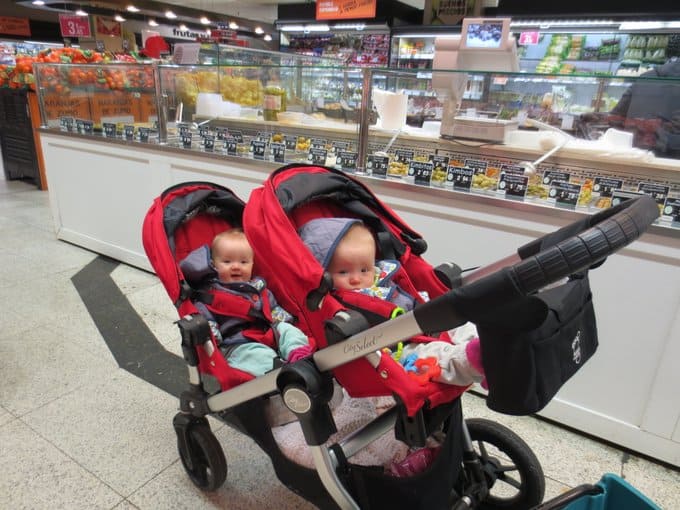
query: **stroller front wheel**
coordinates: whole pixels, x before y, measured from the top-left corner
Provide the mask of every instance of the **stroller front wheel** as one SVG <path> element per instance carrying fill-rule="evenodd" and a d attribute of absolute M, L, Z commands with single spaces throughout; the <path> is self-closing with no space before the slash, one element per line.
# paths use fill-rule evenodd
<path fill-rule="evenodd" d="M 189 477 L 198 488 L 205 491 L 215 491 L 226 481 L 227 471 L 227 462 L 220 444 L 208 425 L 200 423 L 189 427 L 183 437 L 178 433 L 178 449 L 181 461 Z"/>
<path fill-rule="evenodd" d="M 472 443 L 481 464 L 489 490 L 488 495 L 477 508 L 481 510 L 525 510 L 541 503 L 545 493 L 545 479 L 540 463 L 531 449 L 519 436 L 503 425 L 486 419 L 474 418 L 465 420 Z"/>

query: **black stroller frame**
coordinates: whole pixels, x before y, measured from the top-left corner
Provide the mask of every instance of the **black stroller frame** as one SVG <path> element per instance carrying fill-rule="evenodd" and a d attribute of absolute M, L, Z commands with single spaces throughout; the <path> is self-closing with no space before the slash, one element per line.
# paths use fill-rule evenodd
<path fill-rule="evenodd" d="M 485 438 L 485 420 L 462 420 L 459 399 L 438 413 L 420 413 L 414 418 L 408 418 L 397 405 L 336 445 L 324 446 L 336 427 L 328 404 L 332 394 L 331 369 L 363 356 L 374 368 L 378 365 L 380 349 L 393 346 L 425 331 L 442 331 L 454 328 L 469 320 L 459 311 L 471 307 L 470 299 L 477 299 L 485 305 L 502 303 L 519 295 L 528 295 L 571 274 L 586 270 L 602 262 L 606 257 L 637 239 L 658 216 L 658 207 L 651 197 L 641 196 L 579 221 L 518 249 L 517 253 L 463 276 L 460 286 L 391 320 L 367 329 L 358 326 L 350 314 L 340 314 L 335 325 L 345 339 L 316 352 L 310 358 L 280 367 L 262 376 L 220 393 L 210 394 L 205 388 L 198 370 L 197 349 L 202 349 L 209 355 L 215 350 L 207 321 L 200 315 L 184 316 L 178 323 L 182 336 L 182 350 L 188 365 L 190 387 L 180 397 L 180 410 L 174 420 L 181 460 L 192 481 L 203 490 L 214 490 L 224 482 L 227 472 L 226 459 L 206 420 L 209 413 L 254 438 L 262 446 L 272 447 L 271 435 L 258 436 L 256 432 L 265 427 L 261 403 L 267 398 L 279 394 L 287 408 L 297 416 L 314 461 L 316 471 L 302 468 L 303 476 L 319 477 L 320 487 L 305 492 L 295 486 L 298 475 L 290 473 L 283 457 L 266 449 L 282 482 L 322 508 L 360 509 L 364 507 L 360 497 L 347 488 L 346 460 L 392 428 L 400 429 L 409 444 L 418 444 L 441 423 L 460 428 L 449 432 L 453 437 L 447 440 L 462 445 L 460 450 L 452 449 L 451 458 L 463 466 L 457 481 L 451 486 L 452 498 L 448 507 L 457 510 L 476 508 L 515 508 L 505 500 L 487 501 L 491 487 L 506 474 L 498 460 L 476 453 L 474 443 L 480 433 Z M 522 477 L 534 478 L 521 483 L 536 483 L 532 490 L 543 497 L 544 481 L 540 465 L 527 445 L 511 431 L 507 430 L 500 435 L 521 449 L 526 447 Z"/>

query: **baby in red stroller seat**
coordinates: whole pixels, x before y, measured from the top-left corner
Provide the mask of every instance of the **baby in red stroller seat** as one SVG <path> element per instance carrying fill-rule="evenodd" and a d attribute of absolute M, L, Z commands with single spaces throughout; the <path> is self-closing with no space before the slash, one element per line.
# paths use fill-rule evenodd
<path fill-rule="evenodd" d="M 361 220 L 350 218 L 320 218 L 309 221 L 299 229 L 300 238 L 310 250 L 319 263 L 330 273 L 335 292 L 351 291 L 386 300 L 397 305 L 396 312 L 412 310 L 418 302 L 429 299 L 428 292 L 420 291 L 417 298 L 410 295 L 394 282 L 393 278 L 401 264 L 396 260 L 376 260 L 376 243 L 372 232 Z M 463 386 L 483 381 L 483 371 L 479 341 L 473 325 L 466 329 L 460 329 L 454 345 L 448 342 L 448 333 L 443 334 L 442 341 L 411 343 L 401 346 L 393 355 L 414 377 Z"/>

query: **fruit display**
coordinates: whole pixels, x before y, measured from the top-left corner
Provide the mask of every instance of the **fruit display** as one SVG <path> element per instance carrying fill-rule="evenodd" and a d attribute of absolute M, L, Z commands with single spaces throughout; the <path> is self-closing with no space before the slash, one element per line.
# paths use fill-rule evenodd
<path fill-rule="evenodd" d="M 261 106 L 263 98 L 263 88 L 261 82 L 257 79 L 251 79 L 241 76 L 234 76 L 226 74 L 218 75 L 217 71 L 207 71 L 187 72 L 183 71 L 175 74 L 174 82 L 177 100 L 190 107 L 195 107 L 198 93 L 220 93 L 224 100 L 239 104 L 243 106 Z"/>
<path fill-rule="evenodd" d="M 409 167 L 408 163 L 407 163 L 394 160 L 390 162 L 387 171 L 387 175 L 401 177 L 408 175 L 408 167 Z"/>
<path fill-rule="evenodd" d="M 478 173 L 473 175 L 472 179 L 472 183 L 471 187 L 476 189 L 491 190 L 495 190 L 497 186 L 498 182 L 498 178 L 488 176 L 482 173 Z"/>

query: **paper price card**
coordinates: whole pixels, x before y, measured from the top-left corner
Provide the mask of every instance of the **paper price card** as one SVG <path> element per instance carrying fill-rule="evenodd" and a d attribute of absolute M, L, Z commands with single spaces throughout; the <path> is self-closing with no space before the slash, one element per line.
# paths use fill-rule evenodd
<path fill-rule="evenodd" d="M 662 212 L 663 216 L 670 217 L 674 223 L 680 221 L 680 198 L 666 198 Z"/>
<path fill-rule="evenodd" d="M 664 202 L 669 192 L 669 186 L 665 185 L 661 185 L 656 183 L 644 182 L 640 182 L 638 185 L 638 191 L 652 196 L 659 205 L 663 205 Z"/>
<path fill-rule="evenodd" d="M 519 165 L 511 165 L 503 164 L 500 168 L 500 172 L 503 173 L 513 174 L 518 175 L 523 175 L 525 171 L 525 168 Z"/>
<path fill-rule="evenodd" d="M 311 147 L 309 150 L 307 158 L 310 163 L 318 165 L 325 165 L 326 160 L 327 156 L 327 149 Z"/>
<path fill-rule="evenodd" d="M 413 159 L 414 155 L 414 150 L 404 150 L 400 149 L 395 151 L 394 160 L 399 163 L 403 163 L 407 164 Z"/>
<path fill-rule="evenodd" d="M 134 139 L 135 128 L 134 125 L 125 125 L 123 131 L 125 140 L 130 140 L 130 141 Z"/>
<path fill-rule="evenodd" d="M 93 121 L 87 120 L 83 122 L 83 133 L 89 135 L 93 134 L 94 129 L 94 125 Z"/>
<path fill-rule="evenodd" d="M 279 142 L 273 142 L 270 146 L 270 151 L 272 155 L 274 161 L 280 163 L 285 163 L 285 158 L 286 144 Z"/>
<path fill-rule="evenodd" d="M 148 143 L 149 139 L 149 132 L 150 132 L 149 128 L 144 127 L 140 127 L 138 130 L 140 143 L 141 142 L 146 143 Z"/>
<path fill-rule="evenodd" d="M 103 136 L 109 138 L 115 138 L 116 136 L 116 124 L 114 123 L 103 123 Z"/>
<path fill-rule="evenodd" d="M 464 166 L 473 169 L 475 175 L 478 174 L 485 174 L 489 164 L 485 161 L 472 159 L 466 159 L 464 162 Z"/>
<path fill-rule="evenodd" d="M 203 147 L 206 152 L 214 152 L 215 142 L 215 136 L 211 135 L 207 135 L 203 137 Z"/>
<path fill-rule="evenodd" d="M 472 184 L 472 178 L 474 174 L 474 169 L 467 167 L 451 166 L 448 167 L 447 180 L 453 184 L 454 189 L 464 191 L 469 191 Z"/>
<path fill-rule="evenodd" d="M 83 120 L 81 119 L 75 119 L 76 132 L 80 134 L 83 134 Z"/>
<path fill-rule="evenodd" d="M 616 190 L 612 192 L 611 207 L 616 206 L 625 201 L 642 195 L 642 193 L 638 192 L 620 190 Z"/>
<path fill-rule="evenodd" d="M 440 186 L 444 184 L 447 180 L 447 170 L 449 162 L 449 157 L 431 154 L 429 156 L 429 160 L 433 165 L 433 170 L 431 182 L 436 185 Z"/>
<path fill-rule="evenodd" d="M 225 137 L 223 149 L 226 151 L 227 155 L 236 156 L 237 154 L 237 147 L 238 143 L 236 139 L 230 136 L 226 138 Z"/>
<path fill-rule="evenodd" d="M 326 148 L 327 140 L 323 138 L 312 138 L 311 141 L 311 148 L 314 149 L 324 149 Z"/>
<path fill-rule="evenodd" d="M 429 186 L 431 180 L 433 169 L 433 164 L 430 162 L 414 161 L 409 162 L 408 175 L 414 178 L 414 183 L 418 185 Z"/>
<path fill-rule="evenodd" d="M 368 173 L 376 177 L 382 178 L 386 178 L 387 174 L 387 170 L 389 165 L 389 156 L 369 155 L 367 159 L 366 169 Z"/>
<path fill-rule="evenodd" d="M 593 192 L 599 193 L 601 197 L 611 197 L 614 190 L 621 189 L 623 181 L 620 179 L 616 179 L 600 177 L 595 177 L 593 187 Z"/>
<path fill-rule="evenodd" d="M 186 149 L 191 149 L 192 143 L 192 133 L 188 131 L 180 135 L 180 142 L 183 148 Z"/>
<path fill-rule="evenodd" d="M 339 165 L 342 170 L 346 172 L 352 173 L 356 172 L 357 168 L 357 159 L 358 155 L 357 152 L 344 150 L 340 150 L 337 154 L 336 159 L 336 164 Z"/>
<path fill-rule="evenodd" d="M 289 150 L 296 150 L 297 138 L 298 137 L 294 136 L 286 135 L 284 138 L 285 148 Z"/>
<path fill-rule="evenodd" d="M 230 130 L 229 132 L 230 136 L 234 138 L 238 143 L 243 143 L 243 136 L 241 131 L 234 131 Z"/>
<path fill-rule="evenodd" d="M 552 181 L 549 193 L 549 198 L 554 199 L 556 204 L 556 205 L 575 208 L 581 191 L 581 185 L 570 183 L 563 181 Z"/>
<path fill-rule="evenodd" d="M 253 159 L 264 160 L 266 152 L 266 141 L 262 140 L 256 140 L 258 139 L 250 141 L 250 151 L 252 155 Z"/>
<path fill-rule="evenodd" d="M 205 127 L 200 127 L 199 130 L 199 136 L 203 138 L 211 134 L 211 132 L 209 128 Z"/>
<path fill-rule="evenodd" d="M 498 191 L 505 191 L 505 198 L 522 199 L 525 197 L 528 185 L 528 177 L 514 173 L 507 173 L 502 174 L 498 186 Z"/>
<path fill-rule="evenodd" d="M 333 140 L 332 145 L 333 150 L 337 153 L 344 150 L 345 151 L 349 150 L 350 146 L 350 143 L 346 141 L 334 141 Z"/>
<path fill-rule="evenodd" d="M 184 123 L 177 123 L 176 126 L 177 126 L 177 130 L 180 136 L 185 133 L 190 132 L 190 128 L 188 124 Z"/>
<path fill-rule="evenodd" d="M 553 181 L 569 182 L 570 178 L 570 173 L 565 172 L 557 170 L 546 170 L 543 175 L 543 181 L 542 179 L 543 184 L 548 185 L 552 184 Z"/>
<path fill-rule="evenodd" d="M 215 135 L 217 140 L 221 141 L 225 140 L 226 137 L 229 136 L 229 132 L 228 128 L 216 128 L 215 131 Z"/>
<path fill-rule="evenodd" d="M 69 132 L 73 130 L 74 122 L 75 124 L 75 119 L 72 117 L 61 117 L 59 121 L 60 125 L 60 130 Z"/>
<path fill-rule="evenodd" d="M 256 136 L 255 139 L 261 141 L 269 142 L 270 138 L 270 134 L 268 132 L 264 131 L 259 131 Z"/>

